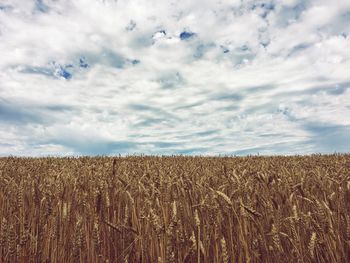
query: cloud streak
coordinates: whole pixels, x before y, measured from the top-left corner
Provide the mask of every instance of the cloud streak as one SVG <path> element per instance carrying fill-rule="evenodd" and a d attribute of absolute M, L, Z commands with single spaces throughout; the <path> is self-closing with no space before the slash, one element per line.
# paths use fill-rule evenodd
<path fill-rule="evenodd" d="M 56 155 L 79 154 L 85 155 L 142 153 L 149 154 L 234 154 L 242 155 L 259 153 L 270 154 L 293 154 L 341 152 L 349 151 L 350 131 L 350 78 L 348 72 L 350 68 L 350 5 L 347 1 L 305 0 L 191 1 L 158 1 L 90 0 L 86 1 L 50 0 L 3 0 L 0 6 L 0 155 Z"/>

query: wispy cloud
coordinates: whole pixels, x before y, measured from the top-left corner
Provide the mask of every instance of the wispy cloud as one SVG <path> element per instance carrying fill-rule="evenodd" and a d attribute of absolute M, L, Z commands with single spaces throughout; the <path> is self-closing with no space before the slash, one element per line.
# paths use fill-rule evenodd
<path fill-rule="evenodd" d="M 249 154 L 253 153 L 278 154 L 349 151 L 350 132 L 350 52 L 350 2 L 344 1 L 309 0 L 185 1 L 67 0 L 3 0 L 0 5 L 0 154 L 40 155 L 144 153 L 149 154 Z"/>

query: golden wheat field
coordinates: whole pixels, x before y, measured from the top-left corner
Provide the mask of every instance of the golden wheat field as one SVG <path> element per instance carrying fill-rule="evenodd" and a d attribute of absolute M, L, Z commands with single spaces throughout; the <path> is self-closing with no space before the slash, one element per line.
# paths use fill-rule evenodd
<path fill-rule="evenodd" d="M 127 157 L 35 158 L 21 158 L 9 157 L 0 159 L 0 262 L 7 262 L 205 262 L 347 262 L 350 257 L 350 155 L 324 155 L 281 157 L 186 157 L 182 156 L 162 157 L 133 156 Z"/>

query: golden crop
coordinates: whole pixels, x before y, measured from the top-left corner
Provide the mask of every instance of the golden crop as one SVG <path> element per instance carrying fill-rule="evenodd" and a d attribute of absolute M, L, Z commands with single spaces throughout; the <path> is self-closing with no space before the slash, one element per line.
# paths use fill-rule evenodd
<path fill-rule="evenodd" d="M 0 262 L 155 262 L 328 262 L 346 262 L 350 257 L 350 155 L 329 155 L 298 156 L 290 157 L 262 157 L 252 156 L 235 158 L 225 157 L 150 157 L 40 158 L 0 158 Z"/>

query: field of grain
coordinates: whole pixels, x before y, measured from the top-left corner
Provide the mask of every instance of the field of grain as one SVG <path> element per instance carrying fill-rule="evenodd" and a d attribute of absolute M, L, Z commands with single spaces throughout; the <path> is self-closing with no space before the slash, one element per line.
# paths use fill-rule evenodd
<path fill-rule="evenodd" d="M 346 262 L 350 257 L 350 155 L 325 155 L 282 157 L 264 157 L 252 156 L 235 158 L 223 157 L 152 157 L 38 158 L 21 158 L 9 157 L 0 159 L 0 262 L 200 262 Z"/>

